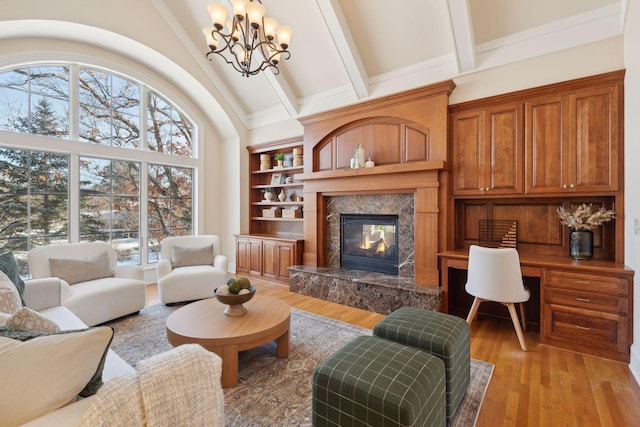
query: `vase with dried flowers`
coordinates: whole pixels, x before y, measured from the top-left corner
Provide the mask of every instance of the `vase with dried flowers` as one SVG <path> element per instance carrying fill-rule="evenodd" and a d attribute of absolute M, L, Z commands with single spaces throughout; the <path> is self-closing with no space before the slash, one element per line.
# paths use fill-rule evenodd
<path fill-rule="evenodd" d="M 615 218 L 615 211 L 602 207 L 595 211 L 593 211 L 592 205 L 583 203 L 573 211 L 567 210 L 563 207 L 558 207 L 557 212 L 561 223 L 571 229 L 569 246 L 570 254 L 573 258 L 578 260 L 585 259 L 591 259 L 593 256 L 593 229 Z"/>

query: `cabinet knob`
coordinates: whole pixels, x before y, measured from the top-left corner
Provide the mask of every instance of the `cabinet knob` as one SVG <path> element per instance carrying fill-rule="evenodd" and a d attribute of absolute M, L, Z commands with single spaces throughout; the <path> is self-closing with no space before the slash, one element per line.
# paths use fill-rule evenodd
<path fill-rule="evenodd" d="M 562 187 L 563 189 L 567 189 L 568 188 L 567 184 L 563 184 Z"/>
<path fill-rule="evenodd" d="M 573 189 L 575 186 L 574 184 L 570 184 L 570 186 L 569 187 Z"/>

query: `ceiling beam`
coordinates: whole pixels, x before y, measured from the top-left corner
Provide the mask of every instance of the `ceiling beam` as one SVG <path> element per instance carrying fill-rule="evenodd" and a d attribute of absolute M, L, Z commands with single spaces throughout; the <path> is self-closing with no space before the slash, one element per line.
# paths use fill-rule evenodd
<path fill-rule="evenodd" d="M 354 40 L 351 34 L 346 20 L 337 0 L 315 0 L 323 17 L 325 23 L 339 54 L 349 78 L 351 84 L 358 99 L 363 99 L 369 97 L 368 84 L 367 85 L 368 77 Z"/>
<path fill-rule="evenodd" d="M 469 4 L 469 0 L 447 0 L 451 25 L 455 46 L 455 52 L 458 68 L 458 72 L 463 73 L 475 69 L 475 45 L 473 27 Z"/>

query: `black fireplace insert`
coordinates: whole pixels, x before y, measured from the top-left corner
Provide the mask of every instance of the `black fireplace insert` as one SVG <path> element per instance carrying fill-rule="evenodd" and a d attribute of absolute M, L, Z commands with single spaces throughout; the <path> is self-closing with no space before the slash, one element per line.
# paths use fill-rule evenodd
<path fill-rule="evenodd" d="M 340 214 L 341 238 L 340 259 L 342 267 L 378 272 L 396 275 L 398 274 L 398 215 L 359 214 Z"/>

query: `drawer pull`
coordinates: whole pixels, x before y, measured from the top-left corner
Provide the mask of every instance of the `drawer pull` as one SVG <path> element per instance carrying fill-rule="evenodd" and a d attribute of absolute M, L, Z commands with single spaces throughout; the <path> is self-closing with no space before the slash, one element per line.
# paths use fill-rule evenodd
<path fill-rule="evenodd" d="M 591 300 L 586 298 L 576 298 L 577 301 L 583 302 L 587 302 L 587 303 L 591 302 Z"/>
<path fill-rule="evenodd" d="M 576 280 L 577 283 L 582 284 L 586 284 L 586 285 L 590 284 L 590 282 L 585 280 Z"/>
<path fill-rule="evenodd" d="M 590 329 L 589 327 L 585 327 L 576 325 L 576 328 L 579 329 L 589 331 Z"/>

